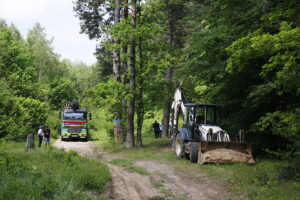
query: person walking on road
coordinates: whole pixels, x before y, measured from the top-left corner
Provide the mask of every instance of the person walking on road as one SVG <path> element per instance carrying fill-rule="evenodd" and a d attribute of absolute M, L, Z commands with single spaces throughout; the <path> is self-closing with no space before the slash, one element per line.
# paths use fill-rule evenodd
<path fill-rule="evenodd" d="M 45 146 L 49 146 L 50 144 L 50 128 L 49 130 L 48 126 L 45 127 L 44 136 Z"/>
<path fill-rule="evenodd" d="M 43 126 L 42 125 L 39 127 L 38 134 L 39 139 L 39 143 L 38 147 L 41 147 L 44 134 Z"/>
<path fill-rule="evenodd" d="M 159 124 L 155 119 L 155 123 L 154 121 L 153 126 L 155 137 L 156 138 L 158 138 L 160 133 L 160 129 Z"/>

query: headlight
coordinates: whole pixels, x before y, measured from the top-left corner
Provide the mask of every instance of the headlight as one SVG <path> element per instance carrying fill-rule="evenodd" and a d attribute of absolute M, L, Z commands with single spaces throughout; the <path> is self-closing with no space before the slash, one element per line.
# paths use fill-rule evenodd
<path fill-rule="evenodd" d="M 64 133 L 68 133 L 68 129 L 64 128 L 60 130 L 62 131 L 60 132 Z"/>

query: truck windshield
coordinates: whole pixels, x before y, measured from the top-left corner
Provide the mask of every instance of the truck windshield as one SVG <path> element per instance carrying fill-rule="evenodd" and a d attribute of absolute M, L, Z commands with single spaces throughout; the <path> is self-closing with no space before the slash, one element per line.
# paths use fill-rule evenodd
<path fill-rule="evenodd" d="M 64 120 L 86 120 L 86 113 L 80 113 L 68 112 L 64 112 Z"/>

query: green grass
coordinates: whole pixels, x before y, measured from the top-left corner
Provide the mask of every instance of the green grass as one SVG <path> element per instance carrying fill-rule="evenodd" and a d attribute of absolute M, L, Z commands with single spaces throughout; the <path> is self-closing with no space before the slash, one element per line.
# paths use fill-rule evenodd
<path fill-rule="evenodd" d="M 13 199 L 93 199 L 102 199 L 101 194 L 105 189 L 105 185 L 111 178 L 108 168 L 104 165 L 97 161 L 86 159 L 81 157 L 75 152 L 68 152 L 68 153 L 52 148 L 38 148 L 34 153 L 25 153 L 24 151 L 25 143 L 8 143 L 6 144 L 0 144 L 0 199 L 4 199 L 8 200 Z"/>
<path fill-rule="evenodd" d="M 130 172 L 134 172 L 142 175 L 149 175 L 150 173 L 145 169 L 141 167 L 138 167 L 134 166 L 134 162 L 130 160 L 122 159 L 114 159 L 110 161 L 111 164 L 123 167 L 126 170 Z"/>
<path fill-rule="evenodd" d="M 248 199 L 277 199 L 284 200 L 299 199 L 300 195 L 300 182 L 287 181 L 283 181 L 279 179 L 279 174 L 281 169 L 286 166 L 287 163 L 282 161 L 271 161 L 265 160 L 259 161 L 258 159 L 257 164 L 253 165 L 249 165 L 241 163 L 240 164 L 224 165 L 200 165 L 194 167 L 204 170 L 212 176 L 221 180 L 227 185 L 229 185 L 232 190 L 237 193 L 240 192 L 247 194 Z"/>
<path fill-rule="evenodd" d="M 105 135 L 105 131 L 103 130 L 95 134 L 100 138 L 100 148 L 106 151 L 125 156 L 132 161 L 137 160 L 156 160 L 167 163 L 174 166 L 179 170 L 189 174 L 192 176 L 200 177 L 204 172 L 214 179 L 222 183 L 230 189 L 234 193 L 242 199 L 259 199 L 263 200 L 267 199 L 282 200 L 288 200 L 299 199 L 300 195 L 300 182 L 292 181 L 284 181 L 279 179 L 280 170 L 288 164 L 283 161 L 259 160 L 258 159 L 255 165 L 242 164 L 244 163 L 236 164 L 213 164 L 205 165 L 193 164 L 186 160 L 182 159 L 176 159 L 175 154 L 171 149 L 170 139 L 162 139 L 164 138 L 155 139 L 153 135 L 147 134 L 143 136 L 143 141 L 144 147 L 142 148 L 126 149 L 124 145 L 114 143 Z"/>

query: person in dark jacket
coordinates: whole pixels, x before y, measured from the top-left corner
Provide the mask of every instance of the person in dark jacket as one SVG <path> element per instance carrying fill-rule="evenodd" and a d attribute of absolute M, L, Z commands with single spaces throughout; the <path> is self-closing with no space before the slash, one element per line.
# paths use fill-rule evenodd
<path fill-rule="evenodd" d="M 156 138 L 158 138 L 160 133 L 160 127 L 159 123 L 155 120 L 154 124 L 153 122 L 153 126 L 155 137 Z"/>
<path fill-rule="evenodd" d="M 50 130 L 47 125 L 45 128 L 44 134 L 45 146 L 49 146 L 50 144 Z"/>

